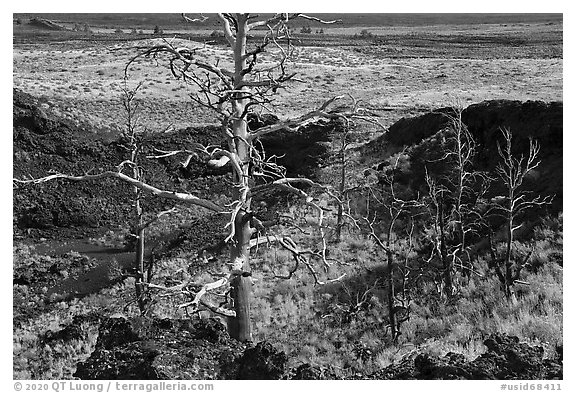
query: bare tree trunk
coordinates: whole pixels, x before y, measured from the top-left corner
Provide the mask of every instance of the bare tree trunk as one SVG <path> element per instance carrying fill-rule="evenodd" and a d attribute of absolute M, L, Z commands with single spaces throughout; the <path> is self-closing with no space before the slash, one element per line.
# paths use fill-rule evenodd
<path fill-rule="evenodd" d="M 386 251 L 387 257 L 387 263 L 388 265 L 386 271 L 387 293 L 389 319 L 391 331 L 391 336 L 394 343 L 397 339 L 398 333 L 397 329 L 397 325 L 395 312 L 394 281 L 393 273 L 394 267 L 394 258 L 392 250 L 389 247 Z"/>
<path fill-rule="evenodd" d="M 243 342 L 251 340 L 251 327 L 250 308 L 251 296 L 250 239 L 253 233 L 250 223 L 250 215 L 251 201 L 249 193 L 250 187 L 250 180 L 249 165 L 252 146 L 249 136 L 245 110 L 248 104 L 250 92 L 249 88 L 243 85 L 247 68 L 246 45 L 248 16 L 244 14 L 237 14 L 237 29 L 233 47 L 234 55 L 234 85 L 239 87 L 238 92 L 234 93 L 233 110 L 233 115 L 231 119 L 231 132 L 234 137 L 228 140 L 232 152 L 237 156 L 240 167 L 235 173 L 236 188 L 234 192 L 234 200 L 241 204 L 234 223 L 235 230 L 230 253 L 231 262 L 234 266 L 238 261 L 242 261 L 238 273 L 231 282 L 231 295 L 236 316 L 229 323 L 229 333 L 231 337 Z"/>
<path fill-rule="evenodd" d="M 505 266 L 505 280 L 504 284 L 505 288 L 505 294 L 507 298 L 513 302 L 515 302 L 515 296 L 513 288 L 514 284 L 513 271 L 513 263 L 511 255 L 512 248 L 513 234 L 513 230 L 514 226 L 513 221 L 513 217 L 509 216 L 507 222 L 507 234 L 506 243 Z"/>
<path fill-rule="evenodd" d="M 238 260 L 242 261 L 241 271 L 238 271 L 231 283 L 231 296 L 236 316 L 229 321 L 228 325 L 229 333 L 231 337 L 243 342 L 252 340 L 251 331 L 251 320 L 250 311 L 252 282 L 250 277 L 251 273 L 249 260 L 250 246 L 250 240 L 252 233 L 250 226 L 250 221 L 245 213 L 240 213 L 236 219 L 236 243 L 231 246 L 230 257 L 233 262 Z"/>
<path fill-rule="evenodd" d="M 453 274 L 452 276 L 453 266 L 452 259 L 448 257 L 446 240 L 445 227 L 444 204 L 444 199 L 442 195 L 438 204 L 439 225 L 440 235 L 440 251 L 443 269 L 444 292 L 447 297 L 451 297 L 453 294 Z"/>
<path fill-rule="evenodd" d="M 145 290 L 146 290 L 144 282 L 144 263 L 145 241 L 145 230 L 143 226 L 143 210 L 141 204 L 141 190 L 134 188 L 135 199 L 134 202 L 134 212 L 135 216 L 134 221 L 134 235 L 136 236 L 135 255 L 135 262 L 134 266 L 136 271 L 135 286 L 136 297 L 139 309 L 142 314 L 144 314 L 146 310 Z M 135 178 L 140 178 L 140 172 L 136 166 L 133 170 Z M 137 159 L 136 153 L 134 150 L 132 156 L 132 158 L 135 163 Z"/>
<path fill-rule="evenodd" d="M 145 239 L 145 229 L 141 228 L 137 231 L 137 238 L 135 258 L 135 265 L 137 270 L 135 287 L 137 300 L 139 308 L 141 313 L 144 313 L 146 309 L 145 289 L 144 280 L 144 261 Z"/>
<path fill-rule="evenodd" d="M 252 341 L 251 328 L 250 308 L 251 296 L 251 285 L 252 285 L 250 277 L 246 277 L 243 275 L 238 275 L 231 281 L 231 295 L 234 300 L 234 308 L 236 316 L 229 321 L 228 327 L 230 336 L 235 339 L 242 342 Z"/>
<path fill-rule="evenodd" d="M 345 198 L 344 194 L 346 182 L 346 167 L 345 144 L 341 151 L 341 167 L 340 176 L 339 193 L 341 200 L 339 204 L 338 203 L 337 219 L 335 235 L 337 243 L 341 241 L 341 232 L 343 224 L 343 213 Z"/>
<path fill-rule="evenodd" d="M 510 301 L 515 302 L 514 285 L 520 277 L 520 272 L 527 262 L 531 254 L 529 253 L 523 263 L 512 261 L 512 244 L 514 240 L 514 231 L 521 226 L 515 226 L 515 221 L 528 209 L 542 206 L 551 203 L 552 197 L 543 197 L 539 196 L 532 198 L 525 192 L 520 190 L 524 180 L 530 171 L 538 167 L 540 162 L 536 160 L 539 150 L 539 145 L 531 139 L 529 147 L 529 153 L 527 157 L 523 155 L 518 159 L 512 155 L 512 134 L 509 129 L 505 128 L 501 129 L 505 142 L 504 147 L 498 141 L 498 152 L 502 161 L 496 166 L 496 173 L 507 190 L 506 195 L 501 196 L 507 201 L 504 206 L 497 204 L 493 205 L 506 220 L 506 251 L 503 259 L 504 267 L 503 273 L 498 265 L 495 256 L 492 257 L 494 266 L 501 282 L 506 296 Z"/>

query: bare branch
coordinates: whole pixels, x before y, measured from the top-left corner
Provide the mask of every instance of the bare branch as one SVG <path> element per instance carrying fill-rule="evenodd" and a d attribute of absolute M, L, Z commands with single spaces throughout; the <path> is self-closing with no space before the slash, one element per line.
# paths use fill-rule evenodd
<path fill-rule="evenodd" d="M 189 307 L 191 306 L 195 308 L 199 306 L 201 299 L 207 292 L 221 287 L 229 283 L 228 278 L 229 277 L 225 277 L 211 283 L 204 284 L 201 288 L 195 295 L 194 299 L 190 302 L 180 305 L 179 308 Z"/>
<path fill-rule="evenodd" d="M 209 200 L 203 199 L 188 193 L 169 191 L 160 189 L 138 180 L 119 172 L 111 171 L 108 171 L 92 175 L 88 174 L 81 176 L 74 176 L 62 174 L 53 174 L 41 178 L 26 180 L 14 179 L 15 182 L 25 184 L 38 184 L 58 179 L 64 179 L 72 181 L 86 181 L 99 180 L 105 178 L 116 178 L 130 184 L 139 189 L 149 192 L 158 197 L 169 199 L 202 207 L 215 212 L 222 213 L 226 211 L 223 207 Z"/>
<path fill-rule="evenodd" d="M 171 208 L 171 209 L 160 212 L 154 217 L 145 223 L 140 226 L 139 229 L 143 229 L 147 228 L 155 222 L 164 216 L 167 215 L 175 213 L 178 211 L 176 208 Z"/>
<path fill-rule="evenodd" d="M 250 247 L 253 248 L 261 244 L 267 244 L 278 243 L 285 249 L 291 253 L 295 261 L 295 265 L 289 271 L 288 275 L 286 276 L 275 275 L 276 278 L 287 279 L 291 279 L 293 275 L 297 270 L 300 264 L 305 265 L 307 269 L 314 279 L 315 285 L 324 285 L 342 280 L 347 274 L 343 274 L 338 277 L 324 281 L 320 280 L 318 272 L 314 268 L 306 256 L 307 255 L 314 255 L 318 256 L 319 252 L 315 252 L 311 250 L 300 250 L 292 239 L 288 237 L 284 237 L 276 235 L 267 235 L 263 237 L 251 240 Z"/>
<path fill-rule="evenodd" d="M 225 308 L 221 306 L 217 306 L 209 302 L 204 299 L 200 299 L 200 304 L 202 305 L 212 312 L 226 317 L 232 318 L 236 317 L 236 312 L 233 310 Z"/>
<path fill-rule="evenodd" d="M 287 13 L 279 13 L 268 19 L 255 22 L 249 24 L 248 27 L 251 29 L 264 26 L 271 26 L 279 22 L 286 23 L 297 18 L 300 18 L 318 22 L 324 24 L 333 24 L 342 21 L 340 20 L 334 20 L 328 21 L 315 17 L 300 13 L 289 14 Z"/>
<path fill-rule="evenodd" d="M 343 95 L 330 98 L 326 101 L 317 109 L 294 119 L 287 120 L 279 123 L 260 128 L 250 134 L 249 139 L 253 140 L 270 133 L 284 129 L 303 125 L 306 121 L 317 117 L 332 118 L 337 118 L 342 116 L 340 115 L 329 114 L 324 110 L 334 102 L 344 97 Z"/>
<path fill-rule="evenodd" d="M 188 17 L 185 13 L 182 13 L 181 15 L 184 20 L 188 22 L 204 22 L 209 18 L 201 13 L 198 15 L 201 15 L 197 18 L 192 18 Z"/>
<path fill-rule="evenodd" d="M 233 21 L 233 17 L 230 14 L 218 13 L 218 16 L 224 26 L 224 33 L 226 38 L 228 42 L 231 47 L 234 47 L 236 42 L 235 34 L 233 33 L 232 28 L 231 21 Z"/>

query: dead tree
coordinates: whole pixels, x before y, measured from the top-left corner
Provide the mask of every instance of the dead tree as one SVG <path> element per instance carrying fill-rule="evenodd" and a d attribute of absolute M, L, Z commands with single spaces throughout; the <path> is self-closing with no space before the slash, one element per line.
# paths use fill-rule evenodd
<path fill-rule="evenodd" d="M 442 293 L 447 297 L 451 297 L 454 293 L 454 281 L 453 283 L 454 267 L 453 260 L 449 258 L 447 243 L 446 225 L 447 221 L 446 206 L 446 196 L 449 192 L 447 188 L 433 180 L 427 171 L 426 176 L 426 180 L 428 187 L 429 204 L 430 216 L 432 217 L 433 237 L 434 237 L 432 251 L 428 263 L 437 257 L 440 260 L 442 268 Z"/>
<path fill-rule="evenodd" d="M 530 138 L 528 156 L 523 154 L 519 157 L 515 157 L 512 152 L 512 134 L 510 130 L 502 127 L 501 132 L 505 143 L 498 142 L 498 153 L 500 157 L 500 162 L 496 168 L 496 176 L 504 188 L 504 193 L 494 198 L 493 208 L 505 221 L 505 251 L 503 257 L 498 258 L 490 237 L 492 259 L 491 264 L 499 279 L 503 290 L 508 299 L 515 301 L 514 284 L 519 282 L 521 271 L 527 265 L 531 252 L 520 261 L 513 260 L 512 253 L 513 243 L 515 239 L 514 233 L 524 225 L 518 221 L 526 210 L 543 206 L 551 203 L 553 196 L 543 196 L 530 197 L 530 192 L 521 188 L 528 174 L 539 166 L 540 162 L 537 158 L 540 148 L 538 143 Z"/>
<path fill-rule="evenodd" d="M 144 192 L 185 204 L 192 204 L 226 216 L 228 220 L 226 241 L 230 249 L 230 271 L 212 284 L 186 283 L 170 288 L 150 284 L 148 287 L 189 294 L 193 299 L 182 307 L 197 309 L 201 305 L 230 318 L 229 331 L 231 336 L 241 341 L 251 340 L 250 302 L 251 294 L 251 280 L 250 251 L 263 229 L 252 208 L 253 199 L 273 188 L 281 188 L 302 196 L 307 204 L 318 208 L 319 222 L 323 220 L 323 211 L 309 194 L 298 188 L 299 184 L 319 186 L 308 179 L 286 177 L 273 160 L 268 159 L 254 146 L 262 136 L 282 130 L 295 128 L 315 119 L 362 118 L 366 116 L 360 108 L 331 114 L 328 109 L 333 103 L 344 100 L 344 96 L 329 98 L 317 108 L 301 116 L 251 130 L 248 124 L 248 114 L 275 110 L 273 96 L 290 81 L 295 80 L 296 73 L 287 73 L 287 60 L 292 50 L 288 24 L 294 18 L 302 18 L 322 23 L 334 23 L 302 14 L 277 14 L 268 18 L 261 18 L 256 15 L 222 13 L 218 15 L 230 51 L 230 63 L 221 65 L 219 61 L 209 62 L 205 45 L 187 46 L 191 44 L 164 40 L 159 44 L 145 49 L 131 60 L 126 69 L 137 59 L 147 57 L 164 62 L 175 77 L 196 88 L 196 92 L 190 95 L 194 103 L 210 110 L 220 121 L 221 136 L 226 142 L 226 148 L 196 144 L 174 151 L 157 151 L 156 158 L 183 154 L 189 157 L 202 157 L 211 165 L 218 167 L 228 166 L 232 173 L 233 191 L 232 202 L 226 206 L 190 193 L 161 189 L 123 172 L 126 165 L 97 174 L 71 175 L 56 173 L 39 179 L 23 180 L 32 184 L 57 179 L 76 181 L 95 180 L 110 177 L 126 182 Z M 230 285 L 231 304 L 217 306 L 202 298 L 207 292 Z M 264 32 L 262 40 L 249 46 L 248 39 L 251 31 L 257 29 Z M 260 61 L 263 53 L 269 51 L 274 63 Z"/>
<path fill-rule="evenodd" d="M 434 161 L 443 163 L 447 168 L 444 172 L 433 177 L 426 167 L 426 182 L 428 187 L 429 213 L 432 220 L 434 243 L 430 259 L 436 258 L 441 261 L 442 271 L 443 292 L 445 296 L 450 297 L 457 291 L 457 278 L 455 274 L 458 268 L 464 277 L 469 278 L 472 273 L 478 274 L 474 269 L 469 252 L 469 245 L 473 237 L 478 235 L 484 219 L 480 206 L 489 186 L 491 178 L 474 167 L 474 158 L 476 154 L 476 143 L 467 127 L 462 120 L 462 107 L 454 107 L 452 113 L 443 114 L 450 121 L 444 132 L 442 151 L 442 156 Z"/>
<path fill-rule="evenodd" d="M 401 158 L 405 156 L 403 152 L 394 157 L 390 170 L 380 175 L 380 190 L 373 187 L 366 187 L 368 194 L 367 199 L 366 215 L 359 220 L 349 215 L 358 230 L 365 233 L 372 238 L 381 250 L 385 252 L 387 263 L 384 280 L 386 284 L 389 324 L 392 340 L 396 341 L 401 333 L 400 329 L 401 323 L 409 319 L 409 296 L 405 296 L 407 293 L 404 272 L 402 268 L 402 296 L 398 297 L 395 290 L 396 284 L 395 273 L 398 269 L 396 244 L 398 235 L 397 227 L 403 216 L 409 216 L 415 211 L 422 207 L 418 198 L 409 198 L 399 195 L 399 188 L 395 180 Z M 412 229 L 408 234 L 412 236 Z"/>
<path fill-rule="evenodd" d="M 352 182 L 347 169 L 351 158 L 347 152 L 351 144 L 350 138 L 350 133 L 357 125 L 353 118 L 349 117 L 342 117 L 338 127 L 340 132 L 339 136 L 336 159 L 339 170 L 337 183 L 339 188 L 337 189 L 339 201 L 337 209 L 336 225 L 334 231 L 334 238 L 338 243 L 341 238 L 341 232 L 346 220 L 345 207 L 348 205 L 349 193 L 359 188 L 358 184 L 351 184 Z M 376 117 L 367 112 L 360 120 L 376 126 L 385 131 L 385 127 L 377 121 Z M 352 113 L 366 112 L 361 108 L 361 101 L 357 100 L 353 97 L 349 96 L 352 102 L 352 107 L 349 111 Z M 339 108 L 341 112 L 343 108 Z"/>
<path fill-rule="evenodd" d="M 129 168 L 133 179 L 143 182 L 145 181 L 144 172 L 140 161 L 147 144 L 153 139 L 153 134 L 144 128 L 141 123 L 140 103 L 136 96 L 143 85 L 143 81 L 138 83 L 131 89 L 127 76 L 125 75 L 121 91 L 120 102 L 124 111 L 125 121 L 121 137 L 122 145 L 130 157 L 118 165 L 119 171 Z M 147 267 L 145 261 L 145 243 L 146 229 L 160 218 L 176 211 L 175 208 L 161 212 L 151 217 L 147 217 L 142 205 L 144 196 L 141 188 L 133 185 L 133 215 L 130 227 L 130 240 L 135 241 L 134 249 L 135 255 L 134 269 L 131 273 L 135 279 L 135 290 L 137 303 L 141 313 L 145 313 L 147 309 L 147 303 L 146 284 L 151 281 L 153 270 L 151 261 Z"/>
<path fill-rule="evenodd" d="M 474 195 L 477 195 L 473 187 L 477 180 L 479 173 L 473 169 L 473 159 L 476 152 L 475 142 L 470 132 L 462 120 L 462 107 L 455 108 L 454 115 L 450 117 L 451 127 L 453 134 L 452 138 L 454 146 L 449 153 L 451 160 L 449 160 L 454 162 L 453 175 L 448 177 L 453 193 L 452 197 L 453 203 L 451 216 L 454 224 L 455 240 L 451 252 L 452 266 L 458 261 L 463 274 L 468 276 L 471 268 L 470 263 L 470 259 L 466 254 L 468 241 L 467 237 L 473 229 L 468 220 L 471 205 L 474 205 Z"/>
<path fill-rule="evenodd" d="M 335 239 L 339 242 L 341 238 L 341 233 L 344 222 L 344 208 L 346 204 L 347 195 L 346 191 L 347 175 L 347 166 L 348 162 L 346 152 L 349 145 L 348 137 L 350 130 L 350 124 L 346 122 L 341 132 L 340 139 L 340 145 L 338 151 L 338 159 L 340 167 L 338 191 L 341 201 L 338 205 L 337 218 L 335 230 Z"/>
<path fill-rule="evenodd" d="M 129 166 L 132 170 L 132 177 L 137 180 L 144 181 L 143 172 L 139 162 L 143 141 L 143 133 L 139 131 L 139 103 L 136 99 L 137 94 L 143 83 L 138 83 L 134 89 L 129 88 L 127 78 L 125 78 L 122 90 L 121 103 L 124 110 L 125 118 L 125 128 L 122 137 L 126 142 L 124 146 L 130 155 L 130 158 L 119 165 L 124 166 Z M 142 190 L 134 186 L 133 191 L 134 195 L 133 204 L 134 209 L 133 220 L 131 227 L 131 234 L 135 241 L 135 287 L 136 297 L 140 311 L 144 313 L 146 308 L 144 280 L 145 230 L 143 226 Z"/>

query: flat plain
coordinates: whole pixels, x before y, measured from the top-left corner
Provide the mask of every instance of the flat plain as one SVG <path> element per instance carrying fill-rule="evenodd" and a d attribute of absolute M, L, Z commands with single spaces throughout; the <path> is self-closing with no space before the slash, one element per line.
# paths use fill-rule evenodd
<path fill-rule="evenodd" d="M 293 116 L 316 106 L 326 97 L 345 92 L 366 103 L 375 111 L 387 111 L 388 125 L 399 118 L 393 113 L 403 114 L 414 110 L 425 111 L 459 102 L 465 105 L 489 99 L 536 100 L 553 101 L 563 99 L 562 22 L 554 19 L 550 22 L 529 23 L 383 27 L 379 26 L 323 27 L 323 34 L 296 34 L 295 47 L 289 64 L 291 72 L 296 72 L 298 81 L 293 83 L 277 97 L 277 114 L 280 118 Z M 116 33 L 110 32 L 86 37 L 79 33 L 46 43 L 15 37 L 14 54 L 14 86 L 47 99 L 67 117 L 85 119 L 105 129 L 112 129 L 118 124 L 119 110 L 117 99 L 128 60 L 138 54 L 138 48 L 162 41 L 145 34 L 133 38 L 128 32 Z M 128 76 L 135 82 L 144 81 L 143 95 L 149 108 L 150 127 L 163 128 L 169 123 L 185 126 L 214 122 L 211 115 L 190 107 L 186 87 L 171 76 L 169 70 L 153 61 L 146 60 L 131 69 Z M 211 39 L 208 30 L 174 31 L 165 30 L 165 38 L 199 50 L 208 60 L 227 59 L 227 48 L 206 44 Z M 266 56 L 275 56 L 273 51 Z"/>

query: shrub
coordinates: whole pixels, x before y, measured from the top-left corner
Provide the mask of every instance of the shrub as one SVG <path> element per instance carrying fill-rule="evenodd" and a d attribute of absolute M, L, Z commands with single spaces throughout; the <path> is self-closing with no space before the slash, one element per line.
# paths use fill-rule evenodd
<path fill-rule="evenodd" d="M 360 33 L 360 37 L 363 38 L 370 38 L 374 37 L 374 34 L 368 30 L 367 29 L 363 29 Z"/>

